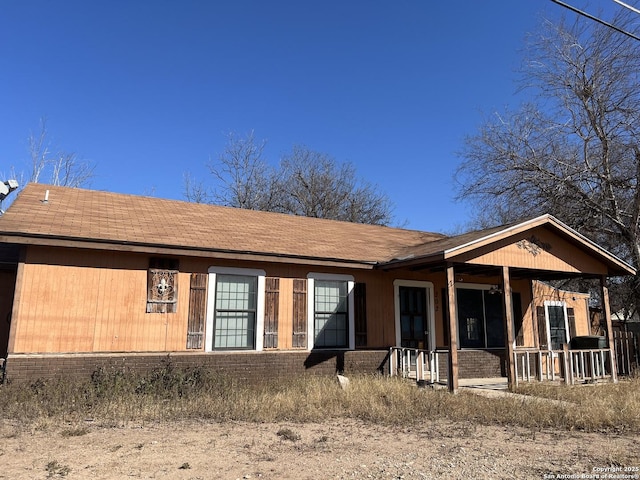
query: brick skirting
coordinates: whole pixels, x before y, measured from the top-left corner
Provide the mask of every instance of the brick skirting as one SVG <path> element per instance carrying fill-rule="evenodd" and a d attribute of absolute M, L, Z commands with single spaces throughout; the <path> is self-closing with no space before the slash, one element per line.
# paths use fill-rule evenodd
<path fill-rule="evenodd" d="M 198 367 L 214 369 L 220 373 L 243 381 L 260 382 L 290 375 L 304 374 L 333 375 L 337 372 L 348 374 L 373 374 L 388 366 L 388 350 L 357 350 L 353 351 L 293 351 L 263 352 L 206 353 L 170 353 L 74 354 L 10 354 L 6 363 L 6 382 L 31 382 L 39 379 L 66 378 L 88 379 L 98 368 L 119 369 L 142 373 L 149 372 L 164 365 L 169 361 L 174 368 L 187 368 Z"/>
<path fill-rule="evenodd" d="M 503 349 L 479 350 L 469 350 L 463 349 L 458 351 L 458 373 L 459 379 L 480 378 L 489 378 L 506 377 L 506 357 Z M 439 357 L 439 377 L 444 381 L 448 378 L 448 352 L 442 352 L 447 354 Z"/>
<path fill-rule="evenodd" d="M 483 378 L 506 377 L 506 359 L 504 349 L 493 349 L 489 350 L 458 350 L 459 378 Z"/>
<path fill-rule="evenodd" d="M 6 362 L 6 382 L 31 382 L 39 379 L 62 378 L 88 379 L 99 368 L 128 370 L 141 373 L 149 372 L 170 362 L 174 368 L 186 368 L 199 367 L 211 369 L 242 381 L 260 382 L 291 375 L 308 374 L 333 375 L 337 372 L 348 374 L 372 374 L 378 372 L 388 373 L 388 350 L 356 350 L 352 351 L 281 351 L 217 353 L 147 353 L 95 354 L 10 354 Z M 499 377 L 506 375 L 504 350 L 458 350 L 459 378 L 476 378 Z M 447 364 L 444 356 L 440 364 L 440 378 L 447 379 Z"/>

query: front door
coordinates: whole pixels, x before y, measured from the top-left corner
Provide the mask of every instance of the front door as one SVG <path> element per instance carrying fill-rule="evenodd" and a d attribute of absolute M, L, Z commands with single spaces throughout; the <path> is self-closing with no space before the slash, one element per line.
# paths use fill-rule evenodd
<path fill-rule="evenodd" d="M 399 293 L 400 326 L 401 332 L 401 346 L 409 348 L 429 349 L 428 335 L 427 308 L 426 289 L 421 287 L 399 286 Z"/>

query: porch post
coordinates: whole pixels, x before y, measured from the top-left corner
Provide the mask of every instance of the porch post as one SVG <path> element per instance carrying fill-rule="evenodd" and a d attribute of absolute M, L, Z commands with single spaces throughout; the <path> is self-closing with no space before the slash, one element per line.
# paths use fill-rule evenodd
<path fill-rule="evenodd" d="M 458 359 L 457 336 L 457 307 L 455 285 L 455 274 L 453 265 L 449 264 L 446 270 L 446 276 L 448 296 L 448 316 L 447 320 L 449 329 L 449 344 L 448 371 L 448 388 L 451 393 L 456 393 L 458 389 Z"/>
<path fill-rule="evenodd" d="M 606 285 L 606 276 L 600 276 L 600 281 L 602 304 L 603 313 L 605 316 L 608 340 L 610 352 L 610 360 L 612 381 L 617 384 L 617 368 L 615 354 L 615 350 L 612 326 L 612 322 L 610 308 L 608 289 Z"/>
<path fill-rule="evenodd" d="M 506 365 L 507 369 L 508 386 L 510 391 L 516 384 L 514 358 L 514 350 L 513 346 L 514 342 L 513 327 L 513 314 L 512 295 L 510 283 L 510 278 L 509 267 L 503 265 L 502 269 L 503 291 L 503 304 L 505 324 L 505 335 L 506 345 L 505 351 L 507 359 Z"/>

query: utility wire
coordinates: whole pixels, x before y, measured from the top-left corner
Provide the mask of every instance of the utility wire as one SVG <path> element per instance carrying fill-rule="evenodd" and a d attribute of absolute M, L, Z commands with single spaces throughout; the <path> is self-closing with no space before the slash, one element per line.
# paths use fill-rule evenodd
<path fill-rule="evenodd" d="M 614 25 L 604 21 L 599 18 L 589 14 L 585 12 L 563 2 L 559 0 L 550 0 L 553 2 L 578 14 L 586 17 L 590 19 L 608 27 L 616 31 L 634 39 L 640 42 L 640 37 L 637 36 L 631 33 L 619 28 Z"/>
<path fill-rule="evenodd" d="M 634 7 L 623 2 L 619 0 L 613 0 L 613 1 L 626 8 L 636 13 L 640 14 L 640 10 L 639 10 Z"/>

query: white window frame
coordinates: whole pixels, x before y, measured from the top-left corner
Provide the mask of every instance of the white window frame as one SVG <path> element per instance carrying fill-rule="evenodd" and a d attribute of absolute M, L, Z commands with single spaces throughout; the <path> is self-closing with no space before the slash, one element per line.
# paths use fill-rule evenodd
<path fill-rule="evenodd" d="M 563 307 L 563 312 L 565 327 L 565 343 L 569 345 L 570 339 L 570 334 L 568 320 L 567 306 L 566 302 L 562 301 L 544 301 L 543 305 L 544 305 L 546 328 L 546 333 L 548 350 L 552 351 L 552 346 L 550 330 L 549 309 L 550 306 L 559 307 Z"/>
<path fill-rule="evenodd" d="M 355 314 L 354 316 L 355 301 L 354 297 L 355 283 L 354 277 L 350 275 L 331 274 L 311 272 L 307 276 L 307 350 L 313 350 L 315 341 L 315 280 L 338 281 L 346 281 L 348 288 L 348 348 L 338 347 L 334 348 L 330 347 L 326 347 L 327 350 L 355 350 Z"/>
<path fill-rule="evenodd" d="M 205 352 L 211 352 L 220 351 L 213 348 L 215 306 L 216 288 L 216 276 L 219 274 L 249 276 L 257 277 L 257 284 L 255 340 L 255 349 L 249 351 L 263 351 L 264 321 L 265 289 L 265 280 L 266 274 L 265 270 L 228 267 L 210 267 L 208 270 L 208 286 L 207 305 L 205 339 Z M 224 349 L 225 352 L 233 351 L 233 349 Z M 240 351 L 246 351 L 246 349 L 237 349 Z"/>
<path fill-rule="evenodd" d="M 400 305 L 400 297 L 399 293 L 400 287 L 415 287 L 422 288 L 426 291 L 427 311 L 427 326 L 429 333 L 429 345 L 425 349 L 433 351 L 436 349 L 434 291 L 434 286 L 432 282 L 426 281 L 407 280 L 397 279 L 393 281 L 394 289 L 394 305 L 395 321 L 396 343 L 397 347 L 401 345 Z"/>

